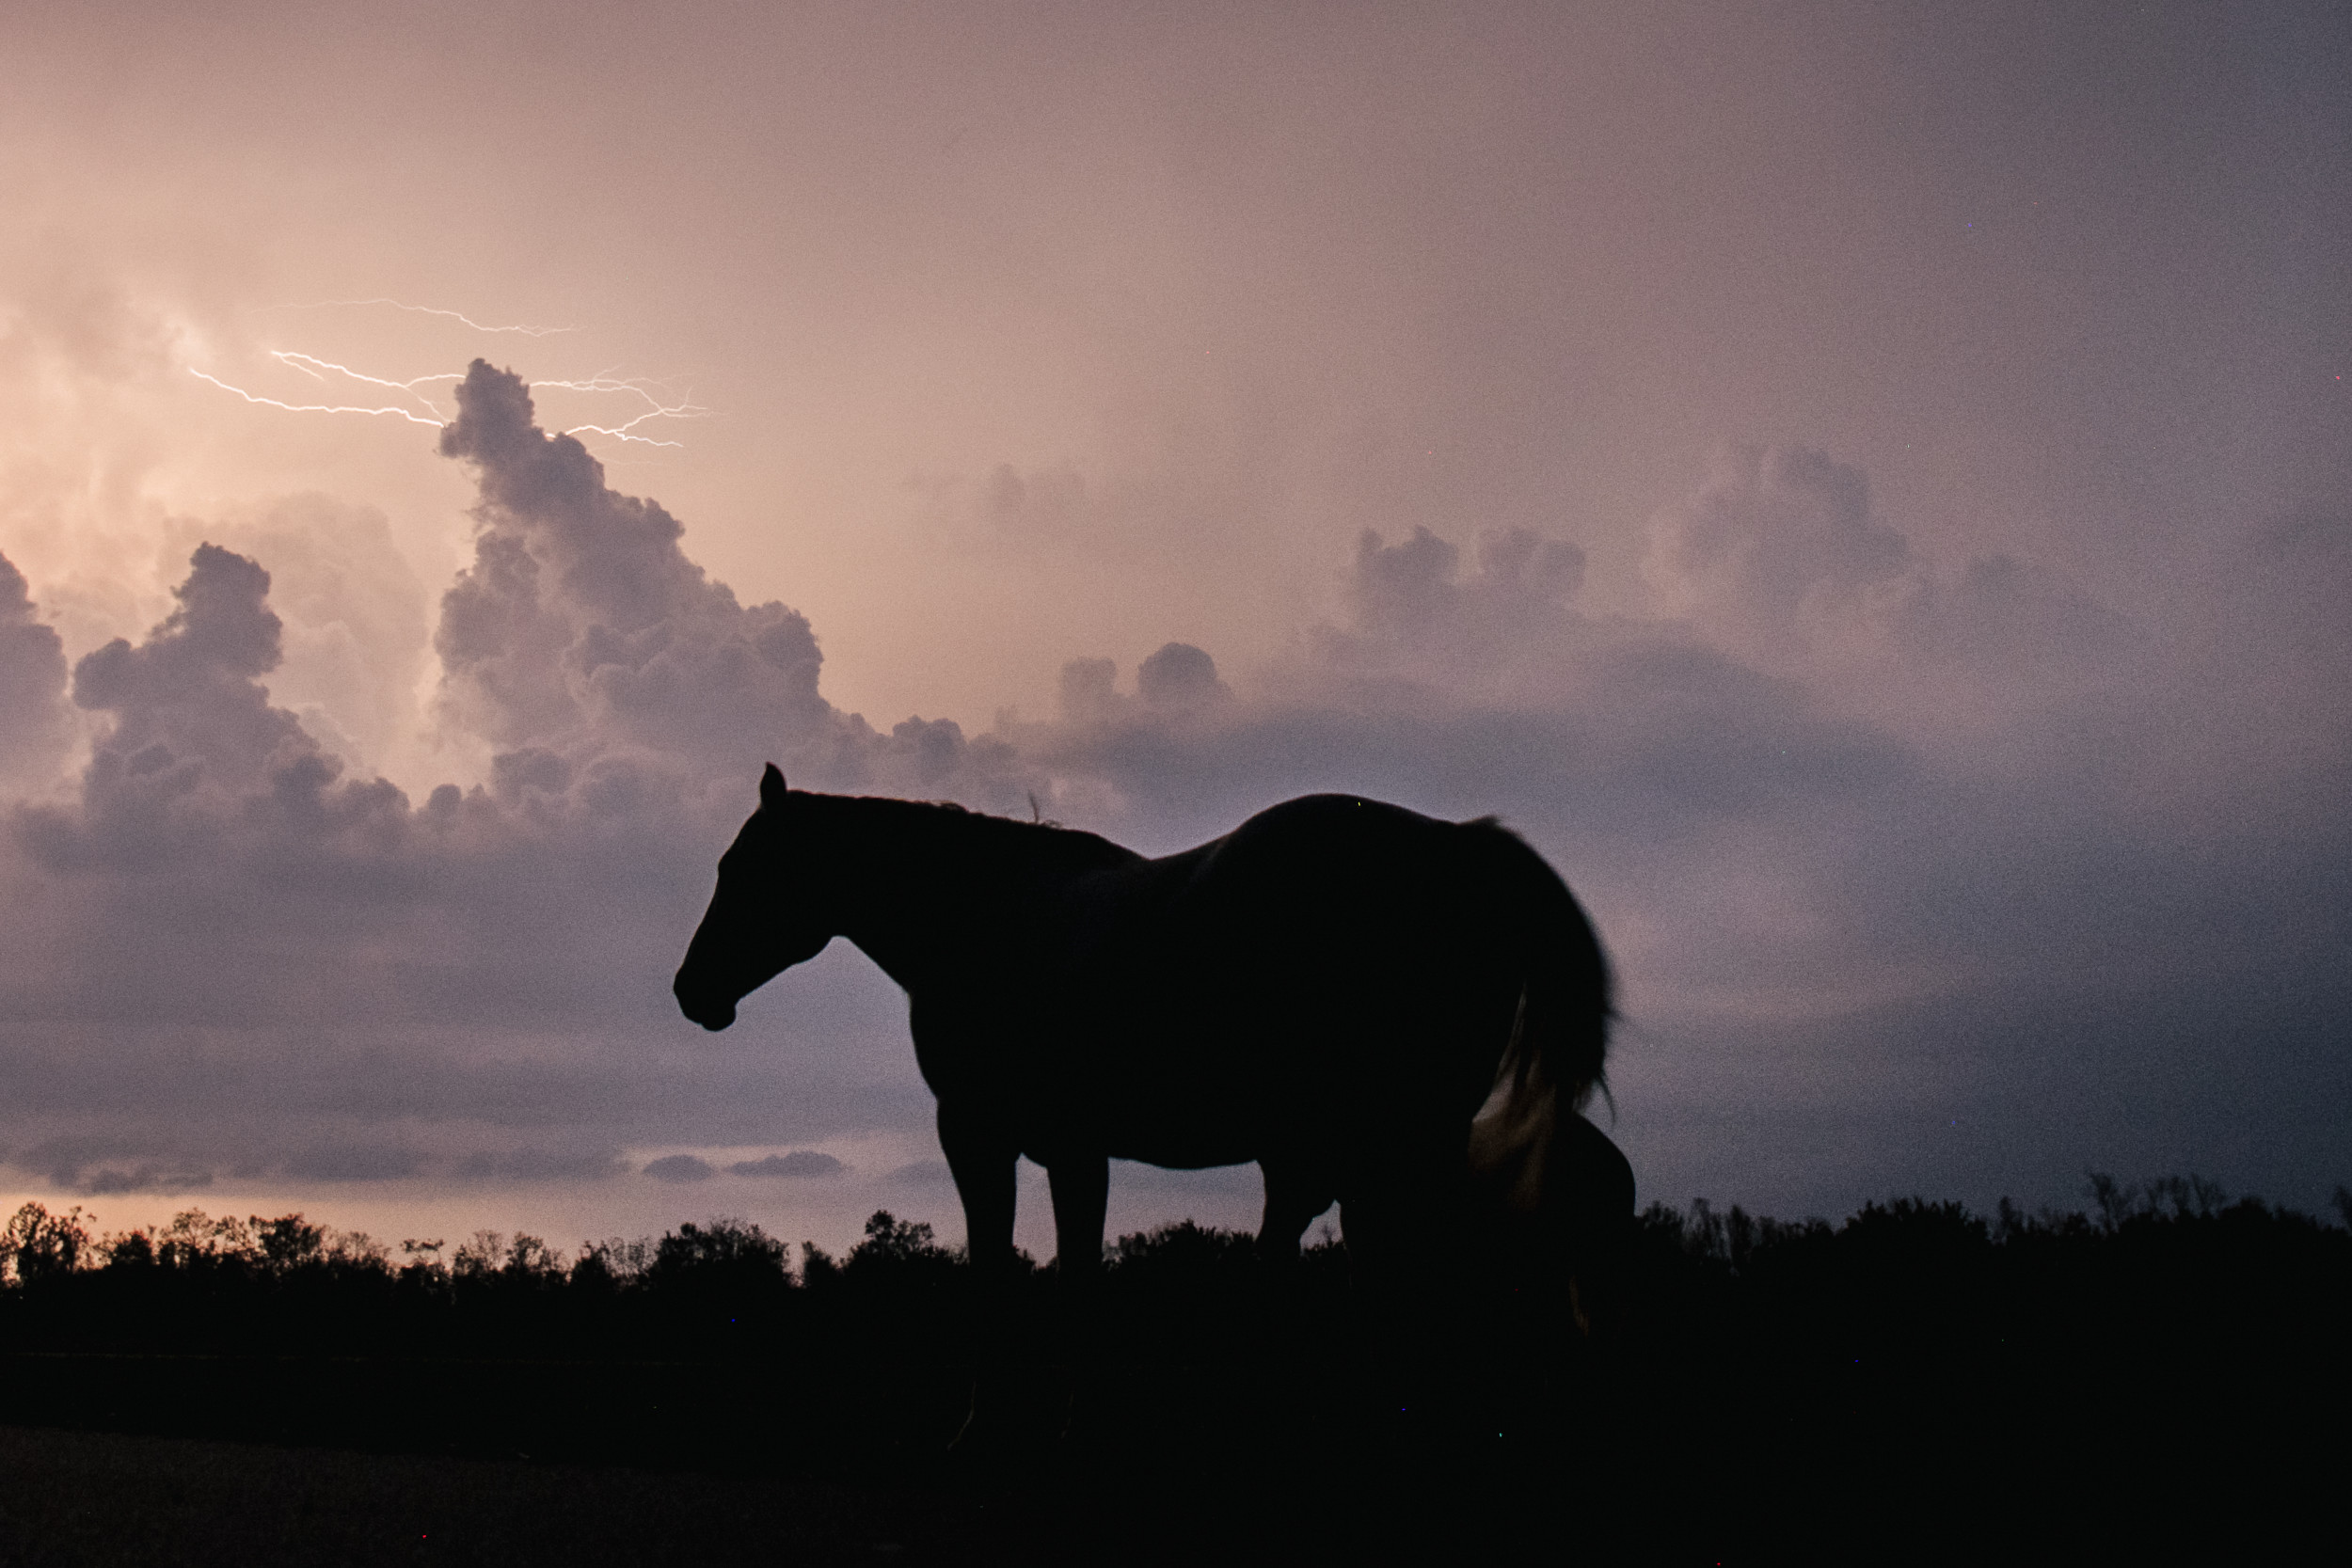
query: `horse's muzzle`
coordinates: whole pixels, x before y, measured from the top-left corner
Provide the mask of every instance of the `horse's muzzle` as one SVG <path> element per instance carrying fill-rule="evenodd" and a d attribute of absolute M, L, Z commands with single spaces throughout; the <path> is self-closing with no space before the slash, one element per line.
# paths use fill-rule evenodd
<path fill-rule="evenodd" d="M 715 1032 L 728 1028 L 736 1020 L 737 1012 L 735 1003 L 717 996 L 691 994 L 682 975 L 674 986 L 674 992 L 685 1016 L 707 1030 Z"/>

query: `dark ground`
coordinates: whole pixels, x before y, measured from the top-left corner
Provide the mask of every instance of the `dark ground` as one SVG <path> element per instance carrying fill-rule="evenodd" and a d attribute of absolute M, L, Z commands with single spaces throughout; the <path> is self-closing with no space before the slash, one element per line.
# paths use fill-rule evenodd
<path fill-rule="evenodd" d="M 2281 1560 L 2298 1535 L 2335 1531 L 2352 1456 L 2352 1233 L 2253 1203 L 2163 1212 L 2150 1203 L 2103 1216 L 1980 1219 L 1948 1204 L 1871 1208 L 1836 1227 L 1652 1210 L 1600 1339 L 1561 1335 L 1561 1303 L 1509 1292 L 1454 1321 L 1405 1411 L 1335 1252 L 1298 1286 L 1269 1293 L 1242 1239 L 1188 1230 L 1130 1240 L 1102 1300 L 1103 1352 L 1064 1435 L 1071 1379 L 1050 1277 L 1033 1280 L 1024 1346 L 1002 1379 L 1000 1439 L 983 1457 L 947 1457 L 971 1386 L 970 1299 L 961 1265 L 934 1247 L 872 1245 L 823 1278 L 793 1280 L 742 1234 L 688 1234 L 630 1284 L 540 1270 L 391 1276 L 263 1256 L 55 1272 L 0 1293 L 0 1565 L 302 1563 L 1635 1562 Z"/>
<path fill-rule="evenodd" d="M 1456 1433 L 1438 1441 L 1392 1432 L 1384 1452 L 1349 1434 L 1191 1430 L 1203 1410 L 1174 1393 L 1172 1427 L 1142 1408 L 1102 1408 L 1100 1425 L 1063 1438 L 1055 1433 L 1057 1391 L 1031 1401 L 1024 1429 L 988 1460 L 949 1460 L 939 1425 L 920 1420 L 921 1449 L 887 1465 L 869 1453 L 818 1466 L 751 1440 L 734 1453 L 709 1426 L 665 1456 L 641 1430 L 541 1431 L 561 1456 L 485 1454 L 482 1427 L 444 1434 L 456 1453 L 314 1446 L 301 1423 L 279 1423 L 279 1442 L 26 1426 L 0 1427 L 0 1564 L 546 1563 L 1147 1563 L 1444 1560 L 1470 1547 L 1524 1557 L 1514 1543 L 1530 1532 L 1488 1514 L 1508 1502 L 1488 1493 L 1517 1455 L 1470 1471 Z M 40 1370 L 86 1386 L 122 1375 L 72 1359 Z M 413 1376 L 495 1378 L 501 1368 L 410 1368 Z M 340 1380 L 341 1369 L 279 1368 L 287 1381 Z M 107 1424 L 202 1425 L 157 1418 L 115 1407 Z M 151 1386 L 176 1381 L 183 1368 L 149 1364 L 136 1370 Z M 1562 1490 L 1526 1485 L 1503 1489 L 1557 1507 Z M 714 1418 L 728 1390 L 679 1402 Z M 209 1386 L 221 1369 L 206 1368 L 193 1381 Z"/>
<path fill-rule="evenodd" d="M 0 1428 L 0 1564 L 783 1563 L 1957 1560 L 2143 1556 L 2178 1560 L 2191 1543 L 2227 1540 L 2235 1561 L 2332 1513 L 2344 1479 L 2343 1388 L 2104 1381 L 2052 1394 L 1947 1374 L 1701 1380 L 1593 1393 L 1588 1432 L 1518 1436 L 1382 1425 L 1366 1412 L 1319 1425 L 1172 1382 L 1131 1390 L 1073 1438 L 1056 1439 L 1049 1393 L 1007 1452 L 990 1462 L 948 1463 L 940 1422 L 917 1416 L 911 1451 L 889 1463 L 869 1450 L 828 1465 L 739 1430 L 742 1421 L 790 1421 L 755 1377 L 666 1402 L 678 1426 L 636 1426 L 605 1370 L 601 1416 L 551 1409 L 528 1432 L 497 1418 L 429 1431 L 362 1432 L 342 1402 L 397 1399 L 402 1379 L 437 1386 L 564 1375 L 565 1368 L 390 1367 L 373 1387 L 338 1367 L 114 1366 L 59 1357 L 28 1378 L 27 1357 L 9 1357 L 10 1415 L 25 1412 L 28 1383 L 79 1388 L 69 1417 L 137 1432 L 57 1425 Z M 214 1388 L 226 1373 L 248 1390 L 245 1412 L 277 1436 L 166 1436 L 156 1429 L 220 1427 L 218 1406 L 191 1418 L 103 1404 L 103 1388 L 134 1371 L 145 1388 Z M 547 1449 L 495 1452 L 518 1438 Z M 273 1411 L 272 1379 L 290 1390 Z"/>
<path fill-rule="evenodd" d="M 1040 1528 L 1017 1506 L 977 1493 L 866 1488 L 820 1481 L 686 1473 L 424 1455 L 379 1454 L 209 1440 L 27 1428 L 0 1428 L 0 1562 L 34 1565 L 390 1564 L 919 1563 L 1024 1560 Z"/>
<path fill-rule="evenodd" d="M 1213 1369 L 1160 1369 L 1097 1386 L 1075 1432 L 1060 1434 L 1067 1373 L 1030 1367 L 1004 1403 L 1009 1433 L 984 1458 L 949 1457 L 966 1386 L 954 1376 L 846 1380 L 755 1365 L 445 1363 L 20 1354 L 0 1357 L 0 1415 L 57 1422 L 0 1428 L 0 1563 L 1037 1563 L 1385 1560 L 1511 1536 L 1485 1518 L 1486 1483 L 1516 1457 L 1465 1446 L 1461 1432 L 1364 1431 L 1362 1411 L 1331 1414 L 1329 1386 L 1295 1388 L 1288 1410 Z"/>

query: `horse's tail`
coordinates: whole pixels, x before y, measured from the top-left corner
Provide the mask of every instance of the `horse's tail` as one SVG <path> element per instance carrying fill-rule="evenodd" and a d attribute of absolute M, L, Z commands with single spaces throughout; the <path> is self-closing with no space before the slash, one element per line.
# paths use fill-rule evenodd
<path fill-rule="evenodd" d="M 1604 1331 L 1621 1316 L 1635 1198 L 1631 1167 L 1612 1141 L 1581 1114 L 1596 1090 L 1606 1096 L 1605 1061 L 1614 1009 L 1613 974 L 1591 922 L 1558 875 L 1525 844 L 1490 821 L 1471 825 L 1492 835 L 1511 928 L 1506 940 L 1524 957 L 1514 1022 L 1486 1109 L 1472 1123 L 1469 1150 L 1473 1228 L 1502 1245 L 1494 1259 L 1515 1277 L 1564 1288 L 1565 1304 L 1581 1332 Z"/>
<path fill-rule="evenodd" d="M 1469 825 L 1491 837 L 1512 944 L 1525 956 L 1513 1025 L 1486 1107 L 1472 1127 L 1471 1166 L 1515 1208 L 1530 1212 L 1541 1205 L 1549 1148 L 1566 1117 L 1576 1117 L 1597 1090 L 1606 1096 L 1605 1061 L 1613 1009 L 1613 979 L 1594 927 L 1564 881 L 1535 851 L 1490 818 Z"/>

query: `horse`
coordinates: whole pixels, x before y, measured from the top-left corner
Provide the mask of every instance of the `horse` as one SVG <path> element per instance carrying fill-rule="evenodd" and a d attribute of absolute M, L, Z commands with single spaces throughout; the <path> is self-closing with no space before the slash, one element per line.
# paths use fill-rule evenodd
<path fill-rule="evenodd" d="M 1578 1113 L 1603 1082 L 1613 977 L 1593 925 L 1556 871 L 1493 817 L 1454 823 L 1347 794 L 1307 795 L 1261 812 L 1226 835 L 1176 854 L 1150 859 L 1092 833 L 931 803 L 796 791 L 771 763 L 760 782 L 760 803 L 719 862 L 717 888 L 673 985 L 685 1017 L 714 1032 L 733 1023 L 740 997 L 846 936 L 907 991 L 919 1069 L 937 1101 L 937 1133 L 964 1211 L 970 1263 L 994 1275 L 1013 1264 L 1016 1161 L 1024 1154 L 1048 1171 L 1062 1279 L 1084 1281 L 1101 1268 L 1110 1159 L 1192 1169 L 1256 1162 L 1264 1178 L 1260 1255 L 1277 1268 L 1295 1261 L 1304 1229 L 1336 1201 L 1351 1259 L 1362 1270 L 1398 1272 L 1468 1191 L 1483 1194 L 1505 1229 L 1570 1233 L 1632 1212 L 1632 1178 L 1621 1153 Z"/>

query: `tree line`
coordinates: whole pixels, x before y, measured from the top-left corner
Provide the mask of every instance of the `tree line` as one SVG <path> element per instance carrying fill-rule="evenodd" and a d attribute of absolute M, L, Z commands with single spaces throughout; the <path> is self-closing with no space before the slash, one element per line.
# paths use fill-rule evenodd
<path fill-rule="evenodd" d="M 1883 1550 L 1965 1517 L 1988 1528 L 2074 1508 L 2099 1524 L 2171 1516 L 2185 1491 L 2254 1519 L 2278 1497 L 2322 1494 L 2341 1474 L 2340 1414 L 2352 1389 L 2352 1193 L 2327 1220 L 2181 1177 L 2135 1184 L 2094 1174 L 2079 1210 L 1993 1210 L 1913 1197 L 1866 1205 L 1841 1221 L 1782 1221 L 1736 1207 L 1652 1205 L 1629 1223 L 1613 1307 L 1573 1326 L 1593 1295 L 1492 1274 L 1434 1234 L 1417 1259 L 1428 1291 L 1418 1395 L 1396 1399 L 1394 1350 L 1328 1232 L 1284 1275 L 1261 1268 L 1250 1235 L 1185 1222 L 1120 1237 L 1108 1247 L 1081 1355 L 1051 1267 L 1027 1266 L 1009 1313 L 992 1316 L 960 1252 L 925 1227 L 879 1211 L 841 1256 L 725 1218 L 561 1251 L 528 1233 L 386 1243 L 293 1215 L 234 1219 L 191 1210 L 161 1227 L 105 1235 L 79 1212 L 26 1203 L 0 1230 L 0 1421 L 378 1449 L 908 1477 L 937 1467 L 970 1407 L 976 1370 L 995 1366 L 1029 1465 L 1075 1466 L 1111 1496 L 1159 1499 L 1171 1477 L 1204 1496 L 1354 1496 L 1357 1526 L 1377 1538 L 1378 1505 L 1445 1481 L 1484 1507 L 1502 1498 L 1548 1530 L 1670 1530 L 1711 1544 L 1832 1512 Z M 1073 1408 L 1087 1413 L 1083 1437 L 1060 1436 Z"/>
<path fill-rule="evenodd" d="M 961 1248 L 942 1243 L 930 1227 L 878 1211 L 842 1258 L 804 1241 L 796 1249 L 743 1219 L 686 1223 L 658 1237 L 586 1242 L 569 1255 L 529 1233 L 385 1242 L 292 1215 L 237 1218 L 190 1209 L 162 1226 L 101 1235 L 86 1213 L 27 1202 L 0 1229 L 0 1323 L 10 1349 L 712 1358 L 783 1353 L 816 1331 L 861 1338 L 894 1332 L 947 1355 L 963 1352 L 967 1279 Z M 1633 1221 L 1614 1280 L 1583 1282 L 1585 1305 L 1603 1285 L 1614 1294 L 1610 1328 L 1626 1343 L 1681 1355 L 1850 1359 L 1854 1349 L 1916 1360 L 2026 1354 L 2098 1354 L 2101 1342 L 2144 1346 L 2171 1335 L 2181 1354 L 2213 1343 L 2316 1342 L 2352 1313 L 2352 1194 L 2338 1188 L 2335 1224 L 2186 1177 L 2132 1184 L 2092 1173 L 2087 1210 L 2025 1212 L 2005 1198 L 1989 1216 L 1956 1203 L 1913 1198 L 1867 1204 L 1841 1223 L 1777 1220 L 1698 1199 L 1683 1209 L 1654 1203 Z M 1258 1335 L 1264 1288 L 1249 1235 L 1184 1222 L 1121 1237 L 1106 1247 L 1102 1305 L 1135 1354 L 1160 1341 L 1177 1358 L 1238 1350 Z M 1345 1245 L 1326 1231 L 1284 1287 L 1287 1311 L 1337 1307 L 1348 1295 Z M 1543 1295 L 1488 1306 L 1487 1328 L 1556 1331 L 1566 1304 Z M 1421 1267 L 1434 1278 L 1458 1269 L 1443 1237 L 1430 1237 Z M 1027 1261 L 1026 1288 L 1045 1311 L 1052 1270 Z"/>

